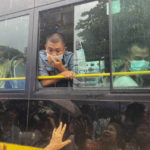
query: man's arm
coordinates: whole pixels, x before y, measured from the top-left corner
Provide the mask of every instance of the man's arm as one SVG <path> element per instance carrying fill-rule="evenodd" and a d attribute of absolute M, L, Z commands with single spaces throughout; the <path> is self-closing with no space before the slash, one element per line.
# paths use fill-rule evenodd
<path fill-rule="evenodd" d="M 44 60 L 43 59 L 42 60 L 43 56 L 39 54 L 39 64 L 38 71 L 40 76 L 49 76 L 47 69 L 46 69 Z M 41 83 L 43 87 L 47 87 L 54 84 L 55 83 L 56 83 L 61 79 L 43 79 L 45 80 L 40 80 L 40 84 Z"/>
<path fill-rule="evenodd" d="M 61 78 L 59 79 L 45 79 L 40 81 L 43 87 L 47 87 L 56 83 L 61 80 Z M 62 75 L 66 78 L 68 79 L 72 79 L 74 75 L 75 74 L 71 71 L 64 71 L 59 74 L 57 75 Z"/>
<path fill-rule="evenodd" d="M 50 65 L 59 70 L 60 72 L 62 72 L 57 75 L 62 75 L 66 78 L 69 79 L 73 79 L 74 73 L 73 72 L 68 70 L 63 64 L 61 59 L 58 58 L 60 57 L 56 57 L 57 61 L 56 61 L 50 56 L 46 57 L 48 58 L 48 63 L 49 61 Z M 61 79 L 62 78 L 58 79 L 45 79 L 40 81 L 43 87 L 47 87 L 56 83 L 60 81 Z"/>

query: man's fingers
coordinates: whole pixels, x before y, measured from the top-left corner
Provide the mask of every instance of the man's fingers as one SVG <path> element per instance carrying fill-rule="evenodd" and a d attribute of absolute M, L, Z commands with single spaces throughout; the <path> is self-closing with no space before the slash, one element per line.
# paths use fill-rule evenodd
<path fill-rule="evenodd" d="M 47 56 L 50 64 L 53 65 L 56 63 L 56 62 L 52 56 Z"/>
<path fill-rule="evenodd" d="M 71 76 L 70 79 L 73 79 L 74 75 L 75 76 L 74 72 L 71 72 Z"/>
<path fill-rule="evenodd" d="M 66 129 L 66 124 L 64 124 L 64 125 L 61 132 L 62 136 L 63 136 Z"/>
<path fill-rule="evenodd" d="M 3 146 L 3 150 L 7 150 L 7 147 L 5 143 Z"/>
<path fill-rule="evenodd" d="M 70 70 L 68 74 L 67 75 L 68 80 L 69 79 L 73 79 L 74 73 L 71 71 Z"/>
<path fill-rule="evenodd" d="M 0 145 L 0 150 L 8 150 L 7 149 L 7 148 L 6 144 L 3 144 L 3 149 L 2 148 Z"/>
<path fill-rule="evenodd" d="M 55 136 L 56 128 L 54 128 L 52 134 L 52 138 Z"/>
<path fill-rule="evenodd" d="M 62 142 L 61 146 L 62 144 L 62 148 L 67 145 L 71 143 L 71 140 L 67 140 L 63 142 Z"/>
<path fill-rule="evenodd" d="M 61 132 L 62 128 L 62 122 L 60 122 L 58 129 L 57 127 L 57 132 Z"/>
<path fill-rule="evenodd" d="M 55 57 L 58 63 L 59 61 L 61 63 L 62 62 L 60 58 L 58 56 Z"/>

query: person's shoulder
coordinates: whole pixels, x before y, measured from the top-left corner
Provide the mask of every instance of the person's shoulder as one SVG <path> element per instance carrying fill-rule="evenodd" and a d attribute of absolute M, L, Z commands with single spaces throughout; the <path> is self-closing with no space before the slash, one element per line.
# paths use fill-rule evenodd
<path fill-rule="evenodd" d="M 70 51 L 67 51 L 63 54 L 66 56 L 72 56 L 74 54 Z"/>
<path fill-rule="evenodd" d="M 39 53 L 39 57 L 42 59 L 46 60 L 47 59 L 47 55 L 46 50 L 40 50 Z"/>
<path fill-rule="evenodd" d="M 116 87 L 138 87 L 138 84 L 135 82 L 137 81 L 135 81 L 129 76 L 119 76 L 121 77 L 117 77 L 114 79 L 113 86 Z"/>
<path fill-rule="evenodd" d="M 40 50 L 39 53 L 39 55 L 46 55 L 46 50 Z"/>

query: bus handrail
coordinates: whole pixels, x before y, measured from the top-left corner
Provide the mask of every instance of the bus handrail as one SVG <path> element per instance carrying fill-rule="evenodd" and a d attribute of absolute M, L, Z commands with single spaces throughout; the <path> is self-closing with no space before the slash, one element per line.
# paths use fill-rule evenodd
<path fill-rule="evenodd" d="M 134 72 L 113 72 L 112 75 L 115 76 L 125 76 L 130 75 L 128 76 L 135 75 L 143 75 L 150 74 L 150 71 L 136 71 Z M 94 73 L 90 74 L 76 74 L 75 73 L 74 78 L 89 77 L 99 77 L 103 76 L 106 77 L 110 76 L 110 73 Z M 36 78 L 40 80 L 45 79 L 51 79 L 66 78 L 62 75 L 55 75 L 51 76 L 39 76 Z M 27 78 L 25 77 L 12 77 L 14 78 L 10 77 L 12 78 L 0 78 L 0 80 L 24 80 Z"/>

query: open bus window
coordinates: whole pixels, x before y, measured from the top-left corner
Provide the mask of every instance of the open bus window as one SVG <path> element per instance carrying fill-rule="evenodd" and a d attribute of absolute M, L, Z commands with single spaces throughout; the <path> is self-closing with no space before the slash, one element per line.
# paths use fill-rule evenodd
<path fill-rule="evenodd" d="M 42 11 L 40 14 L 39 37 L 39 59 L 38 70 L 39 80 L 42 87 L 73 87 L 74 89 L 81 88 L 104 88 L 109 87 L 109 77 L 105 77 L 104 73 L 109 72 L 109 53 L 108 55 L 109 47 L 108 18 L 107 11 L 106 2 L 93 1 L 88 3 L 74 6 L 64 7 L 59 9 Z"/>
<path fill-rule="evenodd" d="M 149 10 L 150 2 L 148 1 L 142 1 L 134 0 L 129 2 L 128 0 L 114 0 L 116 1 L 112 1 L 112 55 L 113 53 L 112 60 L 112 69 L 114 74 L 113 79 L 113 87 L 116 88 L 149 88 L 150 86 L 150 75 L 149 77 L 150 71 L 150 44 L 149 40 L 150 36 L 150 28 L 149 24 L 150 16 Z M 118 73 L 116 77 L 115 72 L 119 72 Z"/>
<path fill-rule="evenodd" d="M 25 79 L 26 67 L 25 56 L 26 50 L 28 43 L 28 34 L 29 18 L 28 16 L 24 16 L 22 17 L 18 17 L 18 18 L 1 21 L 0 22 L 0 68 L 0 88 L 5 89 L 24 89 L 25 87 Z"/>

